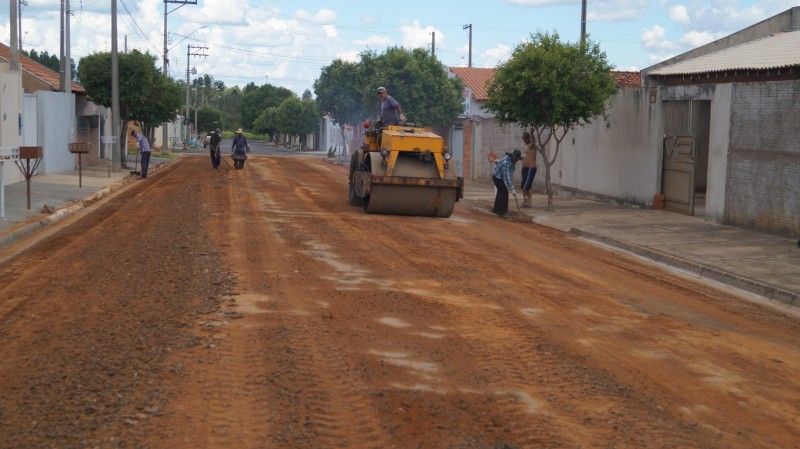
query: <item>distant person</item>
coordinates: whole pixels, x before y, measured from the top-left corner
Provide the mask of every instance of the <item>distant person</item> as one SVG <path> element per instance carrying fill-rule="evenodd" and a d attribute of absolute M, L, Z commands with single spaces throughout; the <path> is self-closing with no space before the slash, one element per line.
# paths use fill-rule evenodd
<path fill-rule="evenodd" d="M 516 196 L 516 192 L 512 181 L 515 168 L 515 163 L 522 159 L 522 155 L 520 150 L 513 150 L 513 153 L 508 153 L 498 161 L 494 169 L 492 178 L 497 190 L 492 212 L 499 216 L 504 217 L 508 217 L 508 212 L 509 190 Z"/>
<path fill-rule="evenodd" d="M 221 135 L 221 131 L 218 127 L 212 134 L 210 138 L 210 153 L 212 165 L 213 169 L 218 169 L 221 160 L 220 151 Z"/>
<path fill-rule="evenodd" d="M 135 138 L 137 147 L 140 154 L 141 164 L 141 178 L 147 178 L 148 171 L 151 152 L 150 145 L 146 137 L 140 134 L 135 130 L 131 130 L 131 136 Z"/>
<path fill-rule="evenodd" d="M 521 207 L 526 208 L 532 206 L 532 187 L 535 176 L 537 172 L 537 151 L 535 143 L 532 140 L 530 133 L 526 131 L 522 134 L 522 138 L 526 146 L 522 153 L 522 178 L 521 187 L 523 194 L 523 203 Z"/>
<path fill-rule="evenodd" d="M 236 133 L 232 143 L 232 158 L 234 161 L 234 169 L 238 170 L 243 169 L 247 156 L 246 152 L 251 152 L 246 138 L 243 134 L 242 128 L 236 129 Z"/>
<path fill-rule="evenodd" d="M 403 109 L 399 102 L 389 95 L 385 87 L 379 87 L 376 92 L 382 101 L 381 105 L 380 120 L 384 127 L 392 125 L 396 125 L 399 121 L 406 122 L 406 118 L 404 114 Z"/>

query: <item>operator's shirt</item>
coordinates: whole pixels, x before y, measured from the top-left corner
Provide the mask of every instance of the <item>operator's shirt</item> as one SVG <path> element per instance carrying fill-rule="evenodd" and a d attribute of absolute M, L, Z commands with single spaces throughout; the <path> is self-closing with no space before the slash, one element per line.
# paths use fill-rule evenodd
<path fill-rule="evenodd" d="M 387 94 L 385 98 L 382 100 L 381 109 L 381 113 L 380 118 L 384 125 L 384 126 L 395 125 L 399 120 L 399 115 L 397 109 L 401 105 L 394 98 Z"/>

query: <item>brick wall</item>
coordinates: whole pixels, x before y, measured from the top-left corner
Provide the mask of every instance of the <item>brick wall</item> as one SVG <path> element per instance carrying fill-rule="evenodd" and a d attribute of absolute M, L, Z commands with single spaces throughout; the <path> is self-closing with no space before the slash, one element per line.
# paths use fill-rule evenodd
<path fill-rule="evenodd" d="M 731 113 L 731 133 L 726 190 L 725 222 L 733 225 L 793 235 L 800 235 L 800 126 L 800 81 L 785 81 L 781 82 L 738 83 L 733 86 Z"/>

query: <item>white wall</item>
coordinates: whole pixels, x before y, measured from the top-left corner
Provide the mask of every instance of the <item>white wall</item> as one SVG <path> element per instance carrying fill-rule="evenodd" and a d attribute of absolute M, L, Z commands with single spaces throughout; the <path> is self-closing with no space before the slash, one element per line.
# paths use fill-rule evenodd
<path fill-rule="evenodd" d="M 68 144 L 74 141 L 76 128 L 75 103 L 74 94 L 70 93 L 38 91 L 36 95 L 37 99 L 37 119 L 39 126 L 37 135 L 38 139 L 38 146 L 42 146 L 44 156 L 40 165 L 40 173 L 55 173 L 73 170 L 77 168 L 77 157 L 68 151 Z"/>
<path fill-rule="evenodd" d="M 648 90 L 637 88 L 623 88 L 613 96 L 608 122 L 599 117 L 584 128 L 579 127 L 569 132 L 561 144 L 559 157 L 551 168 L 552 182 L 568 191 L 579 195 L 590 192 L 594 196 L 606 197 L 628 203 L 651 207 L 655 194 L 660 192 L 661 129 L 660 102 L 656 97 L 652 103 Z M 536 178 L 543 184 L 545 167 L 540 162 L 539 173 Z M 555 151 L 555 143 L 550 143 L 550 151 Z"/>
<path fill-rule="evenodd" d="M 718 84 L 715 89 L 715 94 L 711 103 L 708 172 L 705 213 L 705 219 L 713 222 L 722 223 L 724 220 L 728 155 L 730 143 L 731 115 L 732 84 Z"/>
<path fill-rule="evenodd" d="M 22 110 L 22 96 L 21 77 L 20 73 L 9 73 L 9 64 L 0 64 L 0 146 L 9 147 L 18 147 L 23 143 L 19 124 L 20 115 Z M 9 161 L 2 163 L 3 177 L 3 184 L 7 185 L 24 179 L 13 162 Z"/>

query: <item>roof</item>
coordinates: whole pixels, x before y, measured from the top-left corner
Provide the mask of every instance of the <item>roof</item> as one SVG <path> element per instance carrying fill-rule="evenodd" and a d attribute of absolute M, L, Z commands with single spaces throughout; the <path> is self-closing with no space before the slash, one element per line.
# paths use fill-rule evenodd
<path fill-rule="evenodd" d="M 466 87 L 471 90 L 473 99 L 477 101 L 484 101 L 488 100 L 488 95 L 486 91 L 486 85 L 493 77 L 496 69 L 492 68 L 478 68 L 456 67 L 450 67 L 450 71 L 464 82 Z M 612 71 L 611 75 L 618 87 L 641 87 L 641 77 L 639 72 L 632 72 Z"/>
<path fill-rule="evenodd" d="M 662 76 L 683 75 L 750 70 L 769 70 L 793 67 L 800 67 L 800 31 L 778 33 L 750 42 L 728 48 L 712 53 L 647 72 L 648 76 Z"/>
<path fill-rule="evenodd" d="M 31 76 L 40 80 L 50 86 L 53 91 L 60 91 L 60 74 L 21 53 L 19 55 L 20 65 L 23 71 Z M 0 59 L 10 63 L 11 55 L 11 49 L 7 45 L 0 43 Z M 81 93 L 85 94 L 85 89 L 78 83 L 72 82 L 72 91 L 76 93 Z"/>
<path fill-rule="evenodd" d="M 458 67 L 450 67 L 450 72 L 454 73 L 458 78 L 464 81 L 465 87 L 469 88 L 472 92 L 472 98 L 477 101 L 485 101 L 489 99 L 486 91 L 486 85 L 493 77 L 495 72 L 495 68 L 480 68 Z"/>
<path fill-rule="evenodd" d="M 629 87 L 636 88 L 641 87 L 642 83 L 641 80 L 641 76 L 639 72 L 634 72 L 612 71 L 611 75 L 618 87 Z"/>

